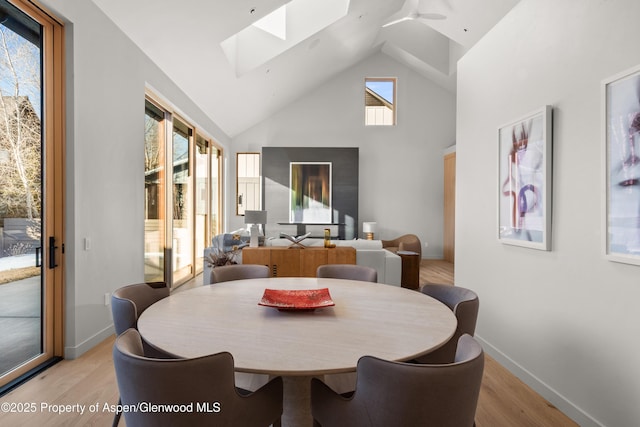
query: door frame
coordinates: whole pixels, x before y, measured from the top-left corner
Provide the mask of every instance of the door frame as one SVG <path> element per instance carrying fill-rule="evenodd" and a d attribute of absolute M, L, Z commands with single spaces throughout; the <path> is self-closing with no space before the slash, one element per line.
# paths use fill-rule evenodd
<path fill-rule="evenodd" d="M 42 105 L 44 121 L 41 129 L 43 145 L 42 175 L 44 179 L 43 194 L 43 222 L 41 236 L 43 246 L 42 291 L 42 343 L 43 350 L 41 354 L 3 376 L 0 389 L 19 381 L 21 377 L 29 376 L 53 359 L 58 359 L 64 356 L 64 241 L 65 235 L 64 218 L 65 208 L 65 92 L 64 75 L 65 71 L 64 32 L 64 24 L 37 5 L 27 0 L 6 0 L 42 25 L 43 36 L 42 55 Z M 49 268 L 50 260 L 49 236 L 54 238 L 55 268 Z"/>

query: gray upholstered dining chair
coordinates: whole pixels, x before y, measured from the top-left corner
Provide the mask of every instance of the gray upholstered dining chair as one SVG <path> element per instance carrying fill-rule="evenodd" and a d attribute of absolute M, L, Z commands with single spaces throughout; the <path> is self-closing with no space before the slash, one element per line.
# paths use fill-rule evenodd
<path fill-rule="evenodd" d="M 415 361 L 419 363 L 451 363 L 456 353 L 456 348 L 459 337 L 464 334 L 474 335 L 479 308 L 479 299 L 477 294 L 471 290 L 466 288 L 452 285 L 428 284 L 421 289 L 423 293 L 436 299 L 448 306 L 453 312 L 457 319 L 457 327 L 451 339 L 441 347 L 434 351 L 418 358 Z"/>
<path fill-rule="evenodd" d="M 151 282 L 149 283 L 141 283 L 129 285 L 120 288 L 113 292 L 111 299 L 111 303 L 114 325 L 117 336 L 130 328 L 136 328 L 138 319 L 142 312 L 154 303 L 170 295 L 170 291 L 165 282 Z"/>
<path fill-rule="evenodd" d="M 481 346 L 472 336 L 464 334 L 460 339 L 454 363 L 448 364 L 425 365 L 388 361 L 371 356 L 364 356 L 359 359 L 357 367 L 357 381 L 355 391 L 348 396 L 338 394 L 318 379 L 312 379 L 311 388 L 311 403 L 314 426 L 330 427 L 337 426 L 364 427 L 389 426 L 416 427 L 469 427 L 473 426 L 482 379 L 484 364 L 484 353 Z"/>
<path fill-rule="evenodd" d="M 137 330 L 132 328 L 117 337 L 113 350 L 113 359 L 122 405 L 132 407 L 141 403 L 148 404 L 166 404 L 178 409 L 170 411 L 128 411 L 123 414 L 127 425 L 139 427 L 152 426 L 229 426 L 264 427 L 272 424 L 279 425 L 283 409 L 283 385 L 281 377 L 276 377 L 254 392 L 250 392 L 236 388 L 234 380 L 234 361 L 232 355 L 226 352 L 190 359 L 153 359 L 144 356 L 141 339 Z"/>
<path fill-rule="evenodd" d="M 377 282 L 377 272 L 374 268 L 366 266 L 350 264 L 328 264 L 326 265 L 322 265 L 317 268 L 316 276 L 319 278 L 331 278 L 355 280 L 373 282 Z"/>
<path fill-rule="evenodd" d="M 141 283 L 124 286 L 114 291 L 111 297 L 111 306 L 112 314 L 116 335 L 119 335 L 130 328 L 137 328 L 137 322 L 140 316 L 149 306 L 158 301 L 169 296 L 170 291 L 165 282 L 152 282 L 148 283 Z M 146 356 L 166 358 L 173 356 L 152 347 L 143 341 Z"/>
<path fill-rule="evenodd" d="M 170 295 L 169 289 L 164 282 L 152 282 L 150 283 L 141 283 L 124 286 L 114 291 L 111 297 L 111 306 L 112 314 L 116 335 L 119 335 L 131 328 L 137 328 L 137 321 L 141 314 L 152 304 Z M 172 358 L 173 356 L 155 348 L 143 341 L 144 354 L 149 357 L 162 358 Z M 114 414 L 113 425 L 114 427 L 118 425 L 122 413 L 118 411 Z"/>
<path fill-rule="evenodd" d="M 212 269 L 210 283 L 213 284 L 221 282 L 246 279 L 261 278 L 266 278 L 270 277 L 270 271 L 268 267 L 264 265 L 252 264 L 238 264 L 234 265 L 219 266 Z"/>
<path fill-rule="evenodd" d="M 321 278 L 330 278 L 354 280 L 377 283 L 377 270 L 371 267 L 361 265 L 345 264 L 328 264 L 326 265 L 321 265 L 317 268 L 316 277 Z M 335 389 L 340 390 L 352 388 L 355 383 L 355 377 L 354 373 L 349 372 L 345 373 L 329 374 L 324 377 L 325 382 Z"/>

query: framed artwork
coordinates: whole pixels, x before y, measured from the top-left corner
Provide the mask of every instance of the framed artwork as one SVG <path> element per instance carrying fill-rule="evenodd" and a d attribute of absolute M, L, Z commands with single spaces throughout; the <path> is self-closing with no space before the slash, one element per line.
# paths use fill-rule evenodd
<path fill-rule="evenodd" d="M 605 233 L 605 253 L 609 260 L 640 265 L 640 102 L 640 66 L 603 81 L 603 101 L 605 121 L 604 134 L 604 168 L 606 172 L 604 205 Z"/>
<path fill-rule="evenodd" d="M 551 212 L 551 165 L 552 109 L 548 105 L 514 121 L 498 128 L 499 183 L 498 200 L 498 238 L 502 243 L 542 250 L 550 250 Z"/>
<path fill-rule="evenodd" d="M 289 223 L 304 223 L 327 224 L 332 222 L 332 205 L 331 201 L 332 181 L 332 162 L 290 162 L 290 212 Z"/>

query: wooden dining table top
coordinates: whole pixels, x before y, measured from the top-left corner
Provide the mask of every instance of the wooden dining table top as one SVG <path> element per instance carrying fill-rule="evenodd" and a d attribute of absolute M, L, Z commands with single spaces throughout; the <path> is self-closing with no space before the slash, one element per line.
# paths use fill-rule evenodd
<path fill-rule="evenodd" d="M 226 351 L 233 355 L 236 371 L 243 372 L 290 376 L 320 375 L 355 371 L 358 359 L 366 354 L 389 360 L 404 361 L 429 352 L 444 344 L 454 333 L 457 322 L 451 310 L 438 301 L 419 292 L 384 284 L 327 278 L 292 278 L 288 277 L 231 281 L 204 286 L 176 293 L 154 304 L 142 313 L 138 321 L 138 328 L 143 338 L 153 346 L 181 357 L 190 358 Z M 286 290 L 306 290 L 327 288 L 335 305 L 308 311 L 281 311 L 272 307 L 259 305 L 265 289 Z"/>

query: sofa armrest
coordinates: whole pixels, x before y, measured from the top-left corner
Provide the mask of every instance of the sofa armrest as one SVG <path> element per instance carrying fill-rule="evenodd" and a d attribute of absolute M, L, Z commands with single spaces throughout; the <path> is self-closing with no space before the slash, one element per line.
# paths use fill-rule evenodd
<path fill-rule="evenodd" d="M 383 249 L 385 261 L 385 279 L 387 284 L 398 286 L 401 286 L 402 270 L 402 266 L 401 257 L 398 255 Z"/>
<path fill-rule="evenodd" d="M 401 257 L 383 249 L 358 249 L 356 252 L 356 264 L 372 267 L 378 272 L 378 283 L 382 283 L 391 285 L 400 286 L 401 282 Z"/>
<path fill-rule="evenodd" d="M 358 265 L 370 267 L 376 269 L 377 273 L 377 279 L 378 283 L 385 283 L 385 262 L 384 255 L 381 250 L 374 250 L 360 249 L 356 251 L 356 264 Z"/>

